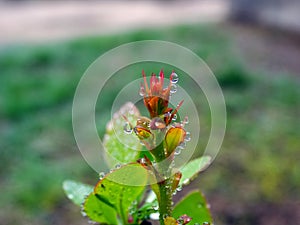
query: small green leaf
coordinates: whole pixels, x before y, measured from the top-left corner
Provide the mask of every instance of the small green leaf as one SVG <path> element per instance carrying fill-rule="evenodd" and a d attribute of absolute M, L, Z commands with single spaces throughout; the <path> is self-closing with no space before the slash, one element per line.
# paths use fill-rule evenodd
<path fill-rule="evenodd" d="M 192 218 L 191 222 L 189 223 L 194 224 L 196 223 L 203 224 L 206 222 L 212 224 L 212 218 L 205 199 L 204 197 L 199 190 L 197 190 L 190 193 L 177 203 L 178 204 L 174 207 L 173 214 L 172 214 L 174 218 L 178 218 L 183 215 L 186 214 L 190 217 Z"/>
<path fill-rule="evenodd" d="M 107 123 L 106 129 L 106 133 L 103 140 L 104 147 L 106 148 L 106 160 L 111 167 L 113 167 L 117 164 L 124 164 L 136 161 L 139 157 L 139 151 L 142 147 L 138 138 L 134 133 L 128 134 L 124 132 L 124 125 L 127 123 L 123 116 L 125 116 L 130 124 L 135 127 L 137 119 L 140 115 L 139 110 L 135 107 L 133 103 L 129 102 L 124 105 L 121 108 L 118 112 L 114 113 L 112 120 Z M 127 129 L 132 130 L 129 124 Z"/>
<path fill-rule="evenodd" d="M 86 200 L 84 204 L 84 211 L 93 221 L 105 223 L 106 211 L 102 211 L 105 209 L 103 205 L 104 204 L 111 209 L 114 209 L 120 217 L 125 224 L 128 218 L 128 210 L 133 201 L 137 199 L 142 194 L 147 183 L 148 176 L 147 171 L 144 167 L 136 163 L 131 163 L 133 164 L 128 164 L 108 174 L 101 180 L 97 184 L 94 189 L 94 191 Z M 97 209 L 93 208 L 93 207 L 97 206 Z M 97 201 L 102 203 L 96 203 Z"/>
<path fill-rule="evenodd" d="M 211 157 L 209 156 L 202 156 L 202 157 L 195 159 L 189 162 L 184 166 L 180 169 L 181 173 L 182 173 L 182 177 L 179 183 L 179 185 L 186 185 L 190 183 L 201 171 L 205 170 L 210 163 L 211 161 Z"/>
<path fill-rule="evenodd" d="M 91 193 L 87 198 L 84 204 L 84 214 L 85 214 L 93 221 L 98 222 L 102 224 L 107 224 L 114 225 L 118 224 L 117 219 L 117 213 L 115 209 L 102 201 L 93 193 Z"/>
<path fill-rule="evenodd" d="M 68 198 L 75 204 L 79 206 L 84 202 L 86 196 L 87 196 L 93 191 L 93 187 L 89 185 L 74 181 L 70 180 L 67 180 L 63 182 L 63 188 Z"/>

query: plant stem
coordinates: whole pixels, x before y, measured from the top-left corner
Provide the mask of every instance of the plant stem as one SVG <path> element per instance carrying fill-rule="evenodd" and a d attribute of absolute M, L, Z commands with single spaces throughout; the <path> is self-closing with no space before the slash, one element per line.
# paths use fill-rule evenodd
<path fill-rule="evenodd" d="M 165 216 L 170 216 L 171 214 L 171 208 L 172 194 L 170 190 L 169 181 L 169 179 L 167 179 L 163 181 L 159 183 L 158 182 L 159 188 L 159 193 L 160 197 L 159 204 L 159 208 L 160 218 L 159 216 L 160 224 L 163 225 L 164 225 L 164 220 Z"/>
<path fill-rule="evenodd" d="M 159 215 L 160 224 L 163 225 L 165 224 L 164 221 L 165 216 L 171 216 L 172 210 L 172 201 L 171 180 L 172 180 L 171 175 L 170 166 L 172 162 L 172 160 L 168 159 L 167 158 L 165 154 L 163 140 L 156 148 L 152 149 L 151 152 L 155 159 L 158 164 L 157 173 L 156 175 L 159 182 L 157 183 L 158 187 L 158 193 L 156 193 L 158 201 L 159 206 L 159 210 L 160 216 Z"/>

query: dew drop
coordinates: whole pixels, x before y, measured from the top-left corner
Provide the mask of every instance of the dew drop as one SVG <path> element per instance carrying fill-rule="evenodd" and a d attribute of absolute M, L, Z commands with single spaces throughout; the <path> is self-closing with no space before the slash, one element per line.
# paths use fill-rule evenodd
<path fill-rule="evenodd" d="M 145 95 L 145 91 L 144 86 L 141 86 L 139 91 L 139 95 L 143 97 Z"/>
<path fill-rule="evenodd" d="M 191 140 L 190 132 L 186 132 L 186 135 L 184 140 L 187 141 L 187 142 Z"/>
<path fill-rule="evenodd" d="M 131 134 L 133 130 L 128 122 L 126 123 L 125 123 L 123 128 L 125 133 L 127 134 Z"/>
<path fill-rule="evenodd" d="M 182 190 L 182 186 L 180 184 L 176 189 L 176 191 L 180 192 Z"/>
<path fill-rule="evenodd" d="M 95 221 L 89 220 L 88 219 L 88 223 L 91 224 L 97 224 Z"/>
<path fill-rule="evenodd" d="M 185 125 L 189 123 L 189 120 L 187 116 L 186 116 L 182 122 L 183 125 Z"/>
<path fill-rule="evenodd" d="M 105 177 L 105 173 L 104 172 L 100 172 L 99 175 L 100 180 L 104 178 Z"/>
<path fill-rule="evenodd" d="M 177 74 L 173 72 L 171 76 L 171 83 L 176 84 L 178 82 L 179 78 Z"/>
<path fill-rule="evenodd" d="M 183 184 L 187 185 L 188 183 L 189 185 L 190 180 L 189 179 L 185 179 L 183 182 Z"/>
<path fill-rule="evenodd" d="M 174 155 L 180 155 L 181 153 L 181 148 L 179 147 L 178 146 L 175 150 Z"/>
<path fill-rule="evenodd" d="M 210 225 L 210 223 L 208 222 L 203 222 L 202 225 Z"/>
<path fill-rule="evenodd" d="M 141 164 L 145 164 L 146 163 L 146 159 L 145 158 L 141 158 L 140 161 Z"/>
<path fill-rule="evenodd" d="M 121 166 L 121 164 L 116 164 L 115 167 L 117 169 L 119 169 Z"/>
<path fill-rule="evenodd" d="M 177 92 L 177 85 L 176 84 L 172 84 L 170 88 L 170 93 L 173 94 Z"/>
<path fill-rule="evenodd" d="M 87 217 L 87 213 L 86 212 L 82 210 L 81 213 L 81 214 L 83 217 Z"/>
<path fill-rule="evenodd" d="M 175 121 L 177 120 L 177 114 L 174 114 L 172 120 Z"/>
<path fill-rule="evenodd" d="M 164 117 L 168 117 L 167 118 L 171 116 L 171 114 L 172 113 L 168 112 L 164 114 Z"/>
<path fill-rule="evenodd" d="M 159 220 L 159 218 L 160 214 L 158 213 L 154 213 L 150 214 L 150 219 L 153 220 Z"/>
<path fill-rule="evenodd" d="M 184 142 L 183 142 L 176 148 L 184 149 L 186 147 L 186 143 Z"/>
<path fill-rule="evenodd" d="M 69 199 L 73 199 L 74 198 L 73 194 L 69 194 L 67 195 Z"/>
<path fill-rule="evenodd" d="M 133 115 L 135 112 L 133 108 L 132 107 L 129 111 L 128 110 L 129 114 Z"/>
<path fill-rule="evenodd" d="M 160 207 L 156 204 L 153 204 L 152 207 L 154 210 L 158 210 L 159 208 Z"/>

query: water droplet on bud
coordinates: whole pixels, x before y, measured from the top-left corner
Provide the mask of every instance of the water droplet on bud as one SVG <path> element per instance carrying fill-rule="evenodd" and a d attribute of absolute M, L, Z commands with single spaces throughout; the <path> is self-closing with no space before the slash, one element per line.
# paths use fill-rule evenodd
<path fill-rule="evenodd" d="M 129 123 L 127 122 L 125 123 L 123 128 L 125 133 L 127 134 L 131 134 L 133 130 Z"/>
<path fill-rule="evenodd" d="M 186 147 L 186 143 L 184 142 L 183 142 L 176 148 L 184 149 Z"/>
<path fill-rule="evenodd" d="M 184 140 L 187 141 L 187 142 L 191 140 L 190 132 L 186 132 L 186 135 Z"/>
<path fill-rule="evenodd" d="M 174 71 L 171 76 L 171 83 L 176 84 L 177 83 L 179 79 L 178 75 L 177 75 Z"/>
<path fill-rule="evenodd" d="M 177 120 L 177 114 L 174 114 L 172 120 L 175 121 Z"/>
<path fill-rule="evenodd" d="M 183 125 L 185 125 L 189 123 L 188 117 L 186 116 L 182 122 Z"/>
<path fill-rule="evenodd" d="M 139 95 L 143 97 L 144 97 L 145 93 L 145 91 L 144 86 L 141 86 L 139 91 Z"/>
<path fill-rule="evenodd" d="M 115 167 L 117 169 L 119 169 L 121 166 L 121 164 L 116 164 Z"/>
<path fill-rule="evenodd" d="M 181 148 L 179 147 L 178 146 L 175 150 L 174 155 L 180 155 L 181 153 Z"/>
<path fill-rule="evenodd" d="M 177 85 L 176 84 L 172 84 L 170 88 L 170 93 L 173 94 L 177 92 Z"/>

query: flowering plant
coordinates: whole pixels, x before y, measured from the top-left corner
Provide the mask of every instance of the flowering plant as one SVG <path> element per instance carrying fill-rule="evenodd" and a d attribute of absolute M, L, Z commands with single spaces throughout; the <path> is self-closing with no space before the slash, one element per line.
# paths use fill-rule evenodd
<path fill-rule="evenodd" d="M 206 156 L 192 160 L 182 167 L 176 168 L 174 159 L 184 148 L 186 144 L 190 139 L 190 133 L 185 130 L 185 126 L 188 122 L 187 116 L 179 123 L 177 113 L 183 103 L 183 99 L 174 109 L 169 105 L 170 96 L 176 92 L 178 76 L 175 72 L 171 73 L 169 81 L 165 88 L 164 72 L 160 71 L 159 76 L 152 74 L 150 78 L 150 85 L 148 85 L 147 78 L 143 70 L 143 82 L 140 87 L 140 94 L 143 98 L 143 102 L 149 113 L 149 117 L 141 116 L 138 110 L 133 103 L 127 103 L 115 114 L 107 126 L 107 131 L 103 140 L 106 151 L 108 164 L 116 166 L 108 174 L 100 173 L 100 179 L 95 187 L 68 180 L 64 182 L 63 187 L 68 197 L 76 204 L 81 206 L 83 215 L 87 216 L 92 221 L 102 224 L 118 225 L 123 224 L 151 224 L 151 221 L 159 220 L 160 224 L 168 225 L 199 224 L 212 224 L 212 219 L 204 197 L 198 190 L 191 192 L 174 206 L 173 196 L 192 180 L 197 174 L 205 169 L 210 161 L 210 157 Z M 121 128 L 121 121 L 126 124 Z M 118 130 L 124 129 L 122 135 Z M 126 164 L 120 166 L 120 161 Z"/>

